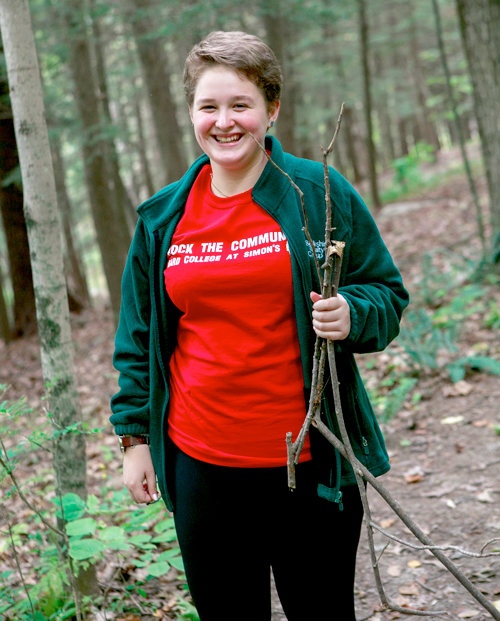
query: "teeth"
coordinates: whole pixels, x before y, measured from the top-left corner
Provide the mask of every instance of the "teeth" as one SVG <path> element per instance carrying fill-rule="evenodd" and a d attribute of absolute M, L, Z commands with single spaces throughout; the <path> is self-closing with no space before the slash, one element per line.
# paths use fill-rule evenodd
<path fill-rule="evenodd" d="M 240 136 L 233 136 L 229 137 L 215 136 L 215 139 L 219 142 L 224 143 L 235 142 L 239 140 L 240 138 Z"/>

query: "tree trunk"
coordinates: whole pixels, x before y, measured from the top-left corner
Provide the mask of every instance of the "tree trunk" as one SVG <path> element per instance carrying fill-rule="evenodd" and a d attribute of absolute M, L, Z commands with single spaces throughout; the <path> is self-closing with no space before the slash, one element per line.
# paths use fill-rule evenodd
<path fill-rule="evenodd" d="M 20 162 L 22 170 L 26 217 L 32 263 L 43 372 L 48 389 L 49 404 L 55 428 L 63 429 L 80 421 L 81 417 L 74 372 L 67 294 L 61 247 L 61 234 L 58 218 L 56 194 L 47 129 L 45 119 L 39 69 L 27 0 L 3 0 L 0 4 L 0 18 Z M 76 491 L 82 498 L 86 498 L 86 473 L 85 436 L 81 433 L 71 432 L 61 436 L 57 442 L 54 460 L 58 487 L 62 494 Z M 79 573 L 78 584 L 81 593 L 90 594 L 99 592 L 95 571 Z"/>
<path fill-rule="evenodd" d="M 500 2 L 496 0 L 457 0 L 457 7 L 464 46 L 468 62 L 473 88 L 474 105 L 481 142 L 486 177 L 490 201 L 492 236 L 492 257 L 495 262 L 500 262 L 500 62 Z"/>
<path fill-rule="evenodd" d="M 124 244 L 128 248 L 131 242 L 131 232 L 135 227 L 138 217 L 131 199 L 121 177 L 119 159 L 114 138 L 107 137 L 103 140 L 108 170 L 110 191 L 113 195 L 117 220 Z M 95 1 L 91 0 L 90 5 L 92 24 L 94 49 L 96 64 L 96 73 L 101 105 L 101 110 L 104 118 L 109 127 L 113 127 L 114 123 L 112 118 L 106 76 L 101 30 L 99 20 L 95 12 Z"/>
<path fill-rule="evenodd" d="M 171 93 L 170 82 L 170 74 L 164 39 L 159 36 L 154 36 L 157 26 L 148 10 L 154 8 L 152 0 L 131 0 L 135 13 L 131 19 L 131 23 L 142 67 L 145 83 L 149 97 L 159 149 L 164 169 L 165 182 L 172 182 L 181 178 L 186 171 L 187 164 L 183 148 L 182 131 L 177 120 L 175 100 Z"/>
<path fill-rule="evenodd" d="M 430 113 L 427 105 L 427 101 L 430 95 L 420 58 L 420 49 L 417 28 L 417 21 L 414 4 L 411 1 L 408 5 L 410 13 L 410 37 L 411 43 L 410 47 L 411 57 L 411 76 L 413 83 L 418 107 L 417 119 L 420 139 L 433 146 L 437 152 L 440 148 L 439 140 L 434 124 L 430 119 Z"/>
<path fill-rule="evenodd" d="M 283 0 L 266 0 L 262 5 L 263 21 L 267 36 L 267 43 L 273 51 L 282 69 L 283 77 L 283 84 L 279 117 L 276 126 L 276 135 L 285 151 L 297 155 L 297 148 L 295 139 L 296 127 L 296 108 L 299 98 L 297 92 L 298 86 L 294 81 L 292 48 L 293 42 L 293 28 L 287 15 L 288 7 L 283 4 Z"/>
<path fill-rule="evenodd" d="M 52 141 L 52 157 L 58 206 L 61 218 L 66 244 L 70 280 L 72 281 L 74 291 L 77 298 L 84 306 L 88 306 L 91 302 L 83 266 L 74 244 L 72 231 L 72 227 L 71 207 L 66 187 L 65 174 L 61 145 L 58 136 L 53 136 Z"/>
<path fill-rule="evenodd" d="M 440 13 L 438 0 L 432 0 L 438 43 L 443 71 L 445 76 L 449 105 L 453 113 L 453 123 L 460 147 L 463 161 L 475 209 L 478 229 L 478 234 L 481 242 L 482 252 L 482 260 L 486 261 L 486 242 L 484 230 L 482 213 L 476 188 L 473 178 L 466 150 L 461 120 L 459 116 L 452 87 L 451 76 L 448 65 L 444 44 L 444 39 L 442 30 Z"/>
<path fill-rule="evenodd" d="M 0 336 L 4 341 L 7 345 L 12 339 L 12 331 L 10 325 L 5 299 L 3 292 L 3 287 L 2 276 L 0 273 Z"/>
<path fill-rule="evenodd" d="M 363 91 L 364 107 L 366 126 L 366 138 L 368 157 L 368 167 L 373 210 L 378 211 L 382 205 L 379 197 L 376 167 L 376 152 L 373 137 L 372 120 L 371 116 L 372 112 L 371 79 L 369 61 L 370 54 L 369 47 L 369 41 L 368 24 L 366 16 L 366 0 L 358 0 L 360 40 L 361 46 L 360 52 L 363 72 Z"/>
<path fill-rule="evenodd" d="M 25 219 L 23 211 L 23 194 L 20 180 L 15 179 L 15 172 L 19 164 L 12 112 L 9 107 L 5 106 L 1 109 L 0 124 L 0 205 L 9 259 L 11 280 L 13 289 L 14 305 L 13 311 L 14 323 L 13 335 L 17 337 L 32 333 L 36 330 L 36 313 L 27 233 Z M 0 83 L 0 92 L 8 91 L 7 83 Z M 11 183 L 6 182 L 6 178 L 12 175 Z"/>
<path fill-rule="evenodd" d="M 139 102 L 136 100 L 135 107 L 135 113 L 137 124 L 137 132 L 138 148 L 141 166 L 143 181 L 147 189 L 148 196 L 152 196 L 155 192 L 155 190 L 151 174 L 149 163 L 147 156 L 146 144 L 144 134 L 142 115 Z"/>
<path fill-rule="evenodd" d="M 83 0 L 66 0 L 65 18 L 68 30 L 69 64 L 74 82 L 76 101 L 85 136 L 82 148 L 86 183 L 100 250 L 102 255 L 104 271 L 108 287 L 115 322 L 118 321 L 121 299 L 121 279 L 128 249 L 124 244 L 122 235 L 118 234 L 112 195 L 109 190 L 104 147 L 101 137 L 100 115 L 97 97 L 97 89 L 92 71 L 90 51 L 86 28 L 84 5 Z"/>

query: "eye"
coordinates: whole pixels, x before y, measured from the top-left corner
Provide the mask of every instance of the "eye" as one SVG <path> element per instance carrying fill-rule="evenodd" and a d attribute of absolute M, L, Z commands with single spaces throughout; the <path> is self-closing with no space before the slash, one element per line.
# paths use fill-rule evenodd
<path fill-rule="evenodd" d="M 215 109 L 215 106 L 211 105 L 205 105 L 200 108 L 201 110 L 210 111 Z"/>
<path fill-rule="evenodd" d="M 242 103 L 236 103 L 234 107 L 238 109 L 244 109 L 248 107 L 246 104 Z"/>

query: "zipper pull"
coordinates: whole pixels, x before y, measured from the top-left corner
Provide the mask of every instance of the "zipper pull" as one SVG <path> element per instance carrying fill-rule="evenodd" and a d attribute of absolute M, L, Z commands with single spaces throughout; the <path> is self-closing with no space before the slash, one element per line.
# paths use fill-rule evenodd
<path fill-rule="evenodd" d="M 362 438 L 362 444 L 364 452 L 365 455 L 369 455 L 369 448 L 368 443 L 365 437 L 363 435 Z"/>
<path fill-rule="evenodd" d="M 335 500 L 335 504 L 336 502 L 339 506 L 339 510 L 342 511 L 343 511 L 342 494 L 343 493 L 339 490 L 337 493 Z"/>

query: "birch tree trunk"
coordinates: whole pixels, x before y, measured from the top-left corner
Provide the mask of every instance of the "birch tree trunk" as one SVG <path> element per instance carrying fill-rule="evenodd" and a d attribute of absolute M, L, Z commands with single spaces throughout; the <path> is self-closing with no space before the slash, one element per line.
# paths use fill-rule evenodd
<path fill-rule="evenodd" d="M 492 236 L 491 250 L 494 262 L 500 262 L 500 61 L 500 0 L 456 0 L 463 42 L 468 62 L 473 88 L 474 105 L 481 142 L 486 177 L 490 201 Z"/>
<path fill-rule="evenodd" d="M 43 374 L 48 387 L 48 398 L 53 423 L 59 430 L 80 421 L 81 415 L 75 381 L 66 284 L 64 275 L 60 228 L 58 216 L 55 185 L 44 109 L 39 70 L 28 4 L 28 0 L 1 0 L 0 5 L 0 25 L 4 46 L 16 136 L 23 180 L 24 202 L 33 275 Z M 84 434 L 68 433 L 61 436 L 56 445 L 54 461 L 58 487 L 61 493 L 74 492 L 86 498 L 86 463 Z M 80 593 L 99 592 L 95 571 L 81 571 L 78 577 Z"/>

